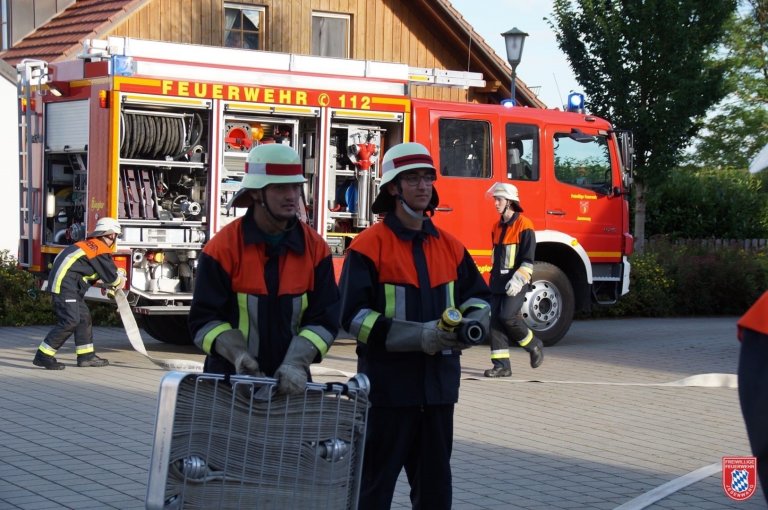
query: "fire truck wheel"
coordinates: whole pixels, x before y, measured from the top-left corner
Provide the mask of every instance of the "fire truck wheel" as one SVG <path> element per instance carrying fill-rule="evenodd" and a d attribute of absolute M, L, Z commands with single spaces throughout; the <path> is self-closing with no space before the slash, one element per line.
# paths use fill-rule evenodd
<path fill-rule="evenodd" d="M 525 321 L 536 337 L 543 341 L 545 346 L 552 346 L 562 339 L 570 328 L 573 318 L 575 303 L 574 292 L 569 279 L 559 268 L 551 264 L 543 262 L 535 262 L 531 288 L 527 295 L 521 311 Z"/>
<path fill-rule="evenodd" d="M 136 315 L 138 324 L 145 331 L 150 335 L 161 342 L 178 345 L 183 345 L 192 344 L 192 340 L 187 323 L 187 315 L 166 315 L 162 316 L 150 315 Z"/>

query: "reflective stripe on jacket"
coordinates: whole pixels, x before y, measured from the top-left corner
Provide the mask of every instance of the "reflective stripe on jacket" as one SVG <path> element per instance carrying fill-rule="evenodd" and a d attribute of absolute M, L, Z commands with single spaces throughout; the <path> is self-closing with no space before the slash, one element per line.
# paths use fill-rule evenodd
<path fill-rule="evenodd" d="M 239 329 L 247 341 L 249 352 L 256 358 L 265 374 L 271 377 L 282 362 L 292 338 L 299 336 L 312 343 L 318 350 L 320 360 L 326 354 L 338 331 L 338 289 L 334 275 L 330 250 L 324 240 L 302 221 L 274 246 L 269 245 L 258 228 L 250 208 L 248 213 L 225 227 L 207 243 L 199 260 L 193 301 L 190 311 L 190 327 L 195 343 L 210 356 L 207 361 L 215 372 L 233 373 L 235 367 L 212 351 L 214 341 L 223 331 L 234 328 Z"/>
<path fill-rule="evenodd" d="M 508 222 L 499 221 L 494 223 L 491 236 L 492 240 L 492 267 L 489 280 L 491 291 L 495 293 L 505 293 L 505 285 L 512 277 L 517 269 L 525 262 L 533 264 L 535 256 L 536 244 L 534 227 L 531 220 L 519 213 L 515 213 Z"/>
<path fill-rule="evenodd" d="M 112 250 L 100 238 L 88 238 L 69 246 L 57 255 L 54 261 L 48 282 L 48 290 L 55 294 L 76 294 L 84 296 L 89 287 L 98 280 L 103 281 L 106 286 L 117 286 L 121 280 L 112 256 Z"/>

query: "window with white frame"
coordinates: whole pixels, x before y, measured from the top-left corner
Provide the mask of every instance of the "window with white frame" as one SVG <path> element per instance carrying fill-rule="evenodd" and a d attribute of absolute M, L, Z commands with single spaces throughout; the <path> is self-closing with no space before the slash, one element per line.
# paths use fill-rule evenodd
<path fill-rule="evenodd" d="M 312 12 L 312 35 L 311 52 L 313 55 L 345 58 L 350 58 L 350 16 L 345 14 Z"/>
<path fill-rule="evenodd" d="M 229 47 L 251 49 L 265 49 L 265 20 L 266 8 L 262 6 L 256 6 L 225 3 L 224 8 L 225 13 L 224 20 L 224 46 Z"/>

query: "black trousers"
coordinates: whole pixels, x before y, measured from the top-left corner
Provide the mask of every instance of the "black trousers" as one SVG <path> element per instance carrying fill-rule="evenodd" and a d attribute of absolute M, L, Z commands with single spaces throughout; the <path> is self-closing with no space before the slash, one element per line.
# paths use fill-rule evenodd
<path fill-rule="evenodd" d="M 58 350 L 74 332 L 76 351 L 80 354 L 86 354 L 93 351 L 92 345 L 93 341 L 92 322 L 89 310 L 82 297 L 78 295 L 71 295 L 53 294 L 53 308 L 58 321 L 44 339 L 45 343 L 54 350 Z M 82 352 L 81 346 L 91 346 Z"/>
<path fill-rule="evenodd" d="M 738 389 L 740 402 L 749 440 L 753 454 L 757 459 L 758 478 L 764 494 L 768 502 L 768 335 L 744 328 L 743 332 L 738 371 Z"/>
<path fill-rule="evenodd" d="M 498 350 L 510 347 L 512 342 L 516 343 L 526 338 L 529 333 L 529 329 L 524 321 L 521 313 L 521 309 L 525 299 L 525 289 L 515 296 L 508 296 L 505 294 L 493 294 L 491 297 L 491 350 Z"/>
<path fill-rule="evenodd" d="M 359 510 L 385 510 L 390 509 L 398 476 L 404 466 L 411 489 L 410 498 L 414 510 L 450 510 L 452 503 L 452 480 L 450 460 L 452 450 L 454 405 L 439 405 L 418 407 L 372 407 L 369 411 L 359 504 Z"/>

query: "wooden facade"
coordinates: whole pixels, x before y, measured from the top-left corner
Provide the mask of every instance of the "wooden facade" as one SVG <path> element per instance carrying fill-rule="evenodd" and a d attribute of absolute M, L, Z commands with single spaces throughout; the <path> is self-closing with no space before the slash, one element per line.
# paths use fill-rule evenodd
<path fill-rule="evenodd" d="M 312 13 L 317 12 L 345 14 L 350 16 L 350 57 L 356 59 L 406 63 L 411 66 L 457 70 L 466 69 L 467 55 L 457 51 L 429 26 L 430 16 L 422 10 L 421 3 L 413 0 L 240 0 L 239 5 L 251 4 L 266 7 L 265 50 L 288 53 L 310 54 Z M 213 45 L 222 45 L 224 37 L 224 0 L 151 0 L 106 34 L 172 42 Z M 469 98 L 466 90 L 459 88 L 437 87 L 414 87 L 413 95 L 418 97 L 459 101 L 474 100 L 487 103 L 489 98 L 480 97 L 473 91 Z"/>
<path fill-rule="evenodd" d="M 239 0 L 226 3 L 233 6 L 257 6 L 265 10 L 264 33 L 259 35 L 266 51 L 311 55 L 312 13 L 348 15 L 350 26 L 349 58 L 401 63 L 415 67 L 480 72 L 488 85 L 481 90 L 441 87 L 414 87 L 411 92 L 414 97 L 485 103 L 498 103 L 509 96 L 511 71 L 505 59 L 498 56 L 453 7 L 449 0 Z M 77 0 L 48 22 L 38 27 L 11 48 L 0 54 L 1 58 L 13 66 L 26 57 L 53 62 L 75 58 L 81 52 L 81 41 L 88 38 L 103 39 L 110 35 L 171 42 L 223 46 L 225 30 L 225 0 Z M 518 77 L 516 81 L 516 98 L 519 105 L 541 108 L 546 107 Z"/>

